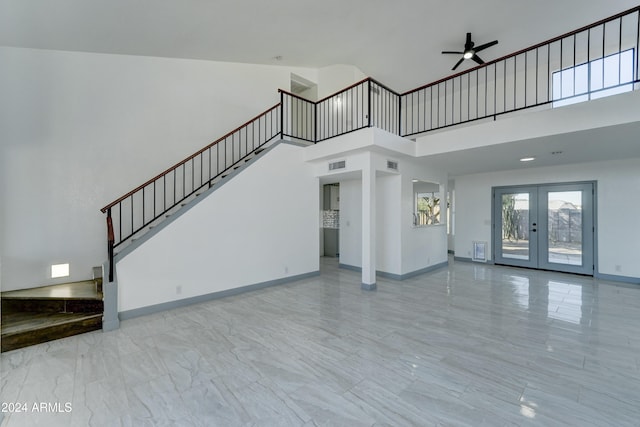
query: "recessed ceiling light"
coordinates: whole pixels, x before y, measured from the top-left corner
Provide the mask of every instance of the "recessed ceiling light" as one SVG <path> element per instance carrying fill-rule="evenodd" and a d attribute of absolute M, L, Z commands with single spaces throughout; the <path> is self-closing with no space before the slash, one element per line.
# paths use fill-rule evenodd
<path fill-rule="evenodd" d="M 529 162 L 535 160 L 535 157 L 524 157 L 519 160 L 522 162 Z"/>
<path fill-rule="evenodd" d="M 412 179 L 413 184 L 414 183 L 417 183 L 418 181 L 418 179 Z"/>

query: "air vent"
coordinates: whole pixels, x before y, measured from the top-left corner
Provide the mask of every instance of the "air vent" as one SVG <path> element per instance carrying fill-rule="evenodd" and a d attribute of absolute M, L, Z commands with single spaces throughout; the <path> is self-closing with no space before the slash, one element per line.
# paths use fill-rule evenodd
<path fill-rule="evenodd" d="M 371 86 L 371 92 L 375 94 L 379 94 L 380 93 L 380 89 L 376 86 Z"/>
<path fill-rule="evenodd" d="M 344 169 L 346 166 L 346 161 L 342 160 L 343 161 L 340 161 L 329 163 L 329 169 L 330 171 L 340 169 Z"/>
<path fill-rule="evenodd" d="M 396 161 L 387 160 L 387 168 L 396 171 L 398 171 L 398 162 Z"/>

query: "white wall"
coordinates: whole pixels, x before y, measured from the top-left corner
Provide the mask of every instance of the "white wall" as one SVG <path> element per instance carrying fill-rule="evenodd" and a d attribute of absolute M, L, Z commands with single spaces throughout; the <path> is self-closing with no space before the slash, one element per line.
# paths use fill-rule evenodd
<path fill-rule="evenodd" d="M 450 197 L 449 201 L 450 205 L 449 209 L 448 226 L 449 231 L 447 236 L 448 238 L 448 251 L 455 252 L 455 234 L 456 226 L 455 222 L 456 218 L 456 199 L 455 184 L 455 180 L 449 178 L 447 188 L 449 198 Z"/>
<path fill-rule="evenodd" d="M 447 245 L 446 224 L 426 227 L 413 227 L 414 196 L 412 179 L 439 183 L 444 195 L 446 191 L 447 174 L 432 168 L 426 168 L 417 160 L 405 155 L 406 147 L 398 146 L 400 153 L 381 153 L 379 148 L 372 155 L 375 168 L 379 171 L 376 178 L 376 238 L 376 270 L 397 275 L 404 275 L 447 261 Z M 348 179 L 340 180 L 341 221 L 340 236 L 340 263 L 358 267 L 362 266 L 362 179 L 352 175 L 353 170 L 361 166 L 361 152 L 372 145 L 378 147 L 395 147 L 401 138 L 378 130 L 359 132 L 335 139 L 334 147 L 338 149 L 345 141 L 350 154 L 336 155 L 335 160 L 341 159 L 346 160 Z M 386 160 L 393 160 L 398 162 L 400 174 L 392 173 L 386 170 Z M 322 150 L 322 155 L 327 156 L 331 144 L 327 144 Z M 315 168 L 322 174 L 323 166 L 328 160 Z M 364 147 L 358 150 L 351 151 L 353 147 Z M 412 145 L 407 140 L 405 144 Z M 361 141 L 354 141 L 357 137 Z"/>
<path fill-rule="evenodd" d="M 340 180 L 340 218 L 339 241 L 339 262 L 342 264 L 361 267 L 362 263 L 362 183 L 361 179 Z"/>
<path fill-rule="evenodd" d="M 119 262 L 116 267 L 119 292 L 119 311 L 125 311 L 176 300 L 317 271 L 319 267 L 319 238 L 318 234 L 319 212 L 318 181 L 310 165 L 302 161 L 302 148 L 284 143 L 277 146 L 263 157 L 225 184 Z"/>
<path fill-rule="evenodd" d="M 376 180 L 377 197 L 376 270 L 397 275 L 408 274 L 447 261 L 447 237 L 445 224 L 425 227 L 416 227 L 412 226 L 413 202 L 414 196 L 411 175 L 379 175 Z M 353 266 L 362 267 L 362 180 L 340 181 L 341 218 L 340 239 L 340 263 Z M 406 167 L 406 161 L 400 165 Z"/>
<path fill-rule="evenodd" d="M 323 98 L 343 89 L 367 77 L 365 74 L 356 67 L 349 65 L 338 64 L 320 68 L 318 71 L 318 99 Z"/>
<path fill-rule="evenodd" d="M 376 180 L 376 270 L 394 274 L 401 274 L 401 265 L 400 204 L 400 187 L 401 177 L 397 175 L 377 175 Z M 340 182 L 341 221 L 340 226 L 340 263 L 351 266 L 362 267 L 362 179 L 353 179 Z"/>
<path fill-rule="evenodd" d="M 484 241 L 491 242 L 491 187 L 496 186 L 548 183 L 556 182 L 597 181 L 597 243 L 598 273 L 605 274 L 640 278 L 640 265 L 637 258 L 640 253 L 640 229 L 637 225 L 640 208 L 640 199 L 636 196 L 640 187 L 640 158 L 623 160 L 580 164 L 555 167 L 537 168 L 462 176 L 456 178 L 456 229 L 455 240 L 456 256 L 471 258 L 472 241 Z"/>
<path fill-rule="evenodd" d="M 407 274 L 446 262 L 448 258 L 447 251 L 446 216 L 444 213 L 446 209 L 446 192 L 447 174 L 434 168 L 423 168 L 418 161 L 402 163 L 402 211 L 401 218 L 402 248 L 402 274 Z M 442 205 L 441 224 L 422 227 L 413 227 L 413 218 L 415 197 L 412 179 L 440 184 L 441 200 Z"/>
<path fill-rule="evenodd" d="M 111 201 L 280 101 L 276 89 L 289 87 L 291 73 L 322 82 L 316 70 L 285 67 L 146 57 L 38 50 L 0 47 L 0 193 L 2 200 L 0 207 L 0 257 L 2 261 L 2 285 L 4 290 L 30 287 L 90 277 L 92 266 L 101 265 L 106 258 L 106 238 L 104 216 L 98 210 Z M 355 71 L 340 67 L 336 70 L 326 70 L 327 82 L 324 86 L 333 89 L 336 84 L 352 84 Z M 71 277 L 53 281 L 49 275 L 50 263 L 71 263 Z"/>
<path fill-rule="evenodd" d="M 401 233 L 401 224 L 402 220 L 401 209 L 401 191 L 402 175 L 383 175 L 379 174 L 376 178 L 376 221 L 377 225 L 376 238 L 376 270 L 398 275 L 402 273 L 402 259 L 404 255 L 402 250 Z"/>

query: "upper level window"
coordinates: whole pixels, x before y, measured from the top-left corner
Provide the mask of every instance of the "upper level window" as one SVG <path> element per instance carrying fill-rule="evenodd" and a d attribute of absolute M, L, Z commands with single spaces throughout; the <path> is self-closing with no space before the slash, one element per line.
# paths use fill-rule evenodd
<path fill-rule="evenodd" d="M 624 51 L 561 70 L 553 73 L 553 107 L 557 107 L 612 95 L 633 90 L 634 58 L 634 49 L 629 49 Z"/>

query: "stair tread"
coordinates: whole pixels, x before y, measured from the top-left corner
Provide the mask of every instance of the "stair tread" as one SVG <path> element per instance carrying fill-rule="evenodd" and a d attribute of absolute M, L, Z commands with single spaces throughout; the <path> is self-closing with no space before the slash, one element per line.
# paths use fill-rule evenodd
<path fill-rule="evenodd" d="M 96 290 L 96 283 L 93 279 L 88 281 L 76 282 L 40 287 L 36 288 L 8 291 L 0 293 L 1 299 L 56 299 L 60 300 L 64 299 L 71 300 L 102 299 L 102 293 Z"/>
<path fill-rule="evenodd" d="M 71 323 L 95 318 L 102 317 L 103 313 L 41 313 L 21 312 L 2 316 L 1 334 L 3 338 L 10 335 L 18 334 Z"/>

